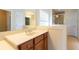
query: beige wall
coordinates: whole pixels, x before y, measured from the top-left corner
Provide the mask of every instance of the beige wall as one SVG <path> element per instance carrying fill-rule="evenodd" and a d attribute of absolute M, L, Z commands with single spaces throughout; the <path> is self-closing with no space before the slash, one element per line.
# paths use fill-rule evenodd
<path fill-rule="evenodd" d="M 10 9 L 7 11 L 11 12 L 11 16 L 10 27 L 11 31 L 14 31 L 18 29 L 22 29 L 25 25 L 25 18 L 24 11 L 26 10 L 22 9 Z"/>

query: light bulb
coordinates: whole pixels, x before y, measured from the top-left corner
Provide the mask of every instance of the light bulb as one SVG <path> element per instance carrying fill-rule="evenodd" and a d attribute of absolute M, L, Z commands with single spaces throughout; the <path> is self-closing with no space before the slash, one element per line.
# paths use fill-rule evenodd
<path fill-rule="evenodd" d="M 60 17 L 58 16 L 60 15 L 56 15 L 56 18 Z"/>

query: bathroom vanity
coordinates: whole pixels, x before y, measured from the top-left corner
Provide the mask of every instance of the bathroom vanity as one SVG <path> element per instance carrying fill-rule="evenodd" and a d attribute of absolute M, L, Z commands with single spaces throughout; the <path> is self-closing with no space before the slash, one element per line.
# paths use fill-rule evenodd
<path fill-rule="evenodd" d="M 9 42 L 11 46 L 12 46 L 17 50 L 47 50 L 48 48 L 48 42 L 47 44 L 48 40 L 48 31 L 46 30 L 34 30 L 33 32 L 29 33 L 22 32 L 10 35 L 6 36 L 5 37 L 7 42 Z"/>
<path fill-rule="evenodd" d="M 13 31 L 9 31 L 0 33 L 0 50 L 48 50 L 46 49 L 51 50 L 67 50 L 67 40 L 66 27 L 62 25 L 58 26 L 60 25 L 54 25 L 56 26 L 52 26 L 49 28 L 45 27 L 47 28 L 43 27 L 38 27 L 38 28 L 33 30 L 29 32 L 30 31 L 21 30 Z"/>
<path fill-rule="evenodd" d="M 44 33 L 28 41 L 21 43 L 23 44 L 18 45 L 18 49 L 21 50 L 47 50 L 48 48 L 48 42 L 47 44 L 48 40 L 48 32 Z"/>

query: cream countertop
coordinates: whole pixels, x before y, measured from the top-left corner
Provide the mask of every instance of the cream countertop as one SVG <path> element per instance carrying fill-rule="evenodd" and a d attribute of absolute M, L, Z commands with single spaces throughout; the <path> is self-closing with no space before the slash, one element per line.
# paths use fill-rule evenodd
<path fill-rule="evenodd" d="M 46 32 L 49 32 L 46 30 L 33 30 L 29 35 L 29 32 L 25 33 L 26 32 L 21 32 L 10 35 L 5 36 L 6 40 L 15 48 L 17 49 L 17 46 L 23 43 L 36 37 Z"/>
<path fill-rule="evenodd" d="M 0 50 L 16 50 L 16 49 L 12 47 L 9 43 L 4 40 L 0 40 Z"/>
<path fill-rule="evenodd" d="M 12 34 L 12 32 L 11 31 L 8 31 L 4 32 L 0 32 L 0 50 L 17 50 L 9 44 L 5 39 L 5 36 L 8 35 Z"/>

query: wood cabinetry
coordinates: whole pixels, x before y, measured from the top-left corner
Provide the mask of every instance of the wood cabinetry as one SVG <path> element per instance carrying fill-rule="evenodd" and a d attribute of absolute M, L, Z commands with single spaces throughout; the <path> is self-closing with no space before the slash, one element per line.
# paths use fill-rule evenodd
<path fill-rule="evenodd" d="M 7 24 L 8 20 L 7 16 L 8 18 L 8 12 L 4 10 L 1 10 L 0 8 L 0 31 L 7 31 L 8 25 Z"/>
<path fill-rule="evenodd" d="M 48 42 L 47 44 L 48 40 L 47 42 L 48 38 L 48 33 L 47 32 L 43 34 L 38 36 L 39 37 L 35 37 L 35 38 L 23 43 L 24 44 L 20 44 L 18 47 L 19 50 L 47 50 L 48 48 Z"/>
<path fill-rule="evenodd" d="M 44 50 L 48 50 L 48 33 L 45 33 L 44 36 Z"/>
<path fill-rule="evenodd" d="M 17 47 L 20 49 L 21 50 L 29 50 L 33 49 L 33 38 L 32 40 L 25 42 Z"/>
<path fill-rule="evenodd" d="M 41 40 L 37 45 L 36 43 L 34 50 L 44 50 L 44 40 Z"/>
<path fill-rule="evenodd" d="M 44 48 L 44 39 L 42 38 L 44 38 L 43 34 L 39 36 L 34 39 L 34 50 L 43 50 Z"/>

